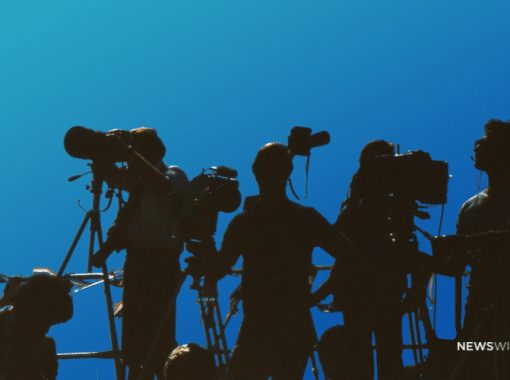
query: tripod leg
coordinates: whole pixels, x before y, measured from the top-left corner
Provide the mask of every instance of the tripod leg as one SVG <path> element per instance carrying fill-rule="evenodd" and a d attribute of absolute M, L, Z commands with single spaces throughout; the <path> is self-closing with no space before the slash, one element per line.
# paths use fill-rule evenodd
<path fill-rule="evenodd" d="M 63 262 L 57 274 L 58 276 L 62 275 L 71 257 L 86 226 L 91 216 L 91 211 L 87 212 L 81 225 L 79 229 Z"/>
<path fill-rule="evenodd" d="M 113 354 L 114 354 L 114 359 L 116 378 L 117 380 L 121 380 L 125 379 L 125 368 L 122 364 L 120 358 L 121 360 L 120 350 L 119 350 L 117 333 L 114 318 L 113 309 L 113 305 L 110 288 L 109 278 L 109 274 L 105 263 L 102 268 L 103 277 L 104 281 L 104 290 L 106 301 L 107 310 L 111 341 Z"/>
<path fill-rule="evenodd" d="M 222 320 L 218 301 L 217 296 L 213 299 L 213 306 L 216 312 L 216 316 L 218 323 L 218 330 L 219 330 L 217 335 L 221 343 L 220 354 L 223 354 L 223 358 L 226 372 L 228 377 L 230 373 L 230 359 L 228 350 L 227 346 L 226 337 L 224 331 L 225 328 L 222 322 Z"/>
<path fill-rule="evenodd" d="M 174 293 L 169 303 L 162 321 L 160 325 L 150 348 L 148 352 L 145 360 L 138 375 L 137 380 L 141 380 L 143 378 L 144 370 L 145 370 L 154 350 L 156 347 L 160 339 L 160 337 L 164 329 L 168 319 L 169 319 L 173 308 L 173 302 L 177 297 L 180 290 L 187 276 L 186 272 L 182 272 L 181 277 L 179 280 L 179 284 L 176 288 Z"/>
<path fill-rule="evenodd" d="M 409 329 L 411 338 L 412 346 L 413 357 L 415 362 L 415 364 L 418 364 L 419 363 L 416 346 L 416 342 L 414 330 L 412 314 L 411 312 L 408 313 L 408 317 Z"/>

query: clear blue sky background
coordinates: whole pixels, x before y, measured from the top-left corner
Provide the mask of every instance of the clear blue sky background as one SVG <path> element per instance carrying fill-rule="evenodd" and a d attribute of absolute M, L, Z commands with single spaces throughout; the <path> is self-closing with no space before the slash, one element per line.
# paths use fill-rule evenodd
<path fill-rule="evenodd" d="M 331 144 L 312 151 L 308 198 L 302 203 L 313 206 L 333 223 L 355 170 L 360 150 L 368 141 L 381 138 L 400 144 L 402 151 L 421 149 L 430 152 L 433 159 L 449 161 L 451 176 L 442 233 L 454 234 L 457 213 L 462 203 L 475 193 L 477 173 L 470 158 L 474 141 L 484 133 L 482 127 L 489 118 L 510 119 L 510 101 L 508 20 L 510 5 L 507 1 L 335 1 L 312 3 L 303 1 L 219 1 L 62 1 L 40 2 L 24 0 L 0 4 L 0 121 L 2 141 L 0 157 L 3 186 L 0 274 L 29 276 L 33 268 L 44 266 L 57 271 L 85 214 L 77 205 L 78 199 L 87 210 L 93 197 L 84 188 L 91 176 L 68 184 L 67 177 L 87 171 L 86 161 L 69 157 L 63 149 L 63 136 L 75 124 L 102 131 L 117 128 L 130 129 L 143 126 L 156 128 L 167 146 L 166 162 L 182 167 L 192 179 L 204 167 L 227 165 L 238 170 L 242 196 L 258 193 L 250 167 L 257 150 L 269 141 L 285 142 L 291 126 L 299 125 L 331 132 Z M 110 346 L 102 286 L 75 294 L 75 316 L 71 322 L 51 329 L 59 352 L 108 350 Z M 195 293 L 188 290 L 189 280 L 178 298 L 178 343 L 194 341 L 205 344 Z M 67 360 L 60 363 L 60 379 L 113 379 L 112 360 Z M 453 338 L 453 284 L 445 279 L 439 286 L 438 334 Z M 85 272 L 87 243 L 83 238 L 66 272 Z M 304 194 L 304 159 L 296 158 L 293 180 L 298 193 Z M 339 322 L 340 316 L 314 313 L 318 333 Z M 432 209 L 432 221 L 417 224 L 435 236 L 439 224 L 440 208 Z M 233 348 L 241 316 L 237 316 L 228 328 L 228 347 Z M 219 290 L 224 301 L 240 279 L 224 280 Z M 221 214 L 217 237 L 218 243 L 232 215 Z M 333 261 L 323 252 L 315 252 L 315 264 L 328 264 Z M 109 268 L 122 267 L 123 252 L 109 259 Z M 105 231 L 115 215 L 113 208 L 102 216 Z M 421 249 L 430 253 L 430 245 L 422 240 Z M 120 292 L 114 291 L 114 301 L 120 300 Z M 223 316 L 227 311 L 226 302 L 222 302 Z"/>

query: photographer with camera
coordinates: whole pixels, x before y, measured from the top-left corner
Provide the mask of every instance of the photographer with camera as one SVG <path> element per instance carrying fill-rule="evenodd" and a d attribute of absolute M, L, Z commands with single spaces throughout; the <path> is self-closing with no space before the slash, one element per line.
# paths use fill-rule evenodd
<path fill-rule="evenodd" d="M 510 263 L 508 229 L 510 217 L 510 123 L 491 118 L 484 126 L 485 135 L 474 143 L 474 167 L 488 175 L 488 187 L 464 203 L 458 215 L 457 228 L 457 235 L 470 235 L 477 234 L 477 240 L 486 235 L 483 244 L 472 244 L 470 239 L 466 239 L 468 251 L 464 251 L 461 261 L 462 267 L 470 266 L 469 291 L 465 308 L 464 326 L 456 339 L 466 341 L 491 341 L 502 342 L 510 340 L 509 331 L 510 320 L 508 316 L 510 311 L 510 304 L 508 296 L 510 289 Z M 496 378 L 506 364 L 502 362 L 495 366 L 494 353 L 484 352 L 471 353 L 472 358 L 462 370 L 462 379 Z M 505 231 L 501 233 L 482 234 L 492 231 Z M 505 378 L 510 378 L 507 366 Z M 476 329 L 479 333 L 475 334 Z"/>
<path fill-rule="evenodd" d="M 259 197 L 252 198 L 253 202 L 245 202 L 244 211 L 233 218 L 227 228 L 218 254 L 203 255 L 210 261 L 196 264 L 207 270 L 206 274 L 217 279 L 224 277 L 242 255 L 243 261 L 242 281 L 243 318 L 237 341 L 232 354 L 230 365 L 231 373 L 236 380 L 264 379 L 283 380 L 301 380 L 316 339 L 310 308 L 313 302 L 310 293 L 309 277 L 312 269 L 312 253 L 314 247 L 320 247 L 335 258 L 351 254 L 352 247 L 346 238 L 340 233 L 315 209 L 302 206 L 289 200 L 286 194 L 286 185 L 293 168 L 292 157 L 287 146 L 277 143 L 269 143 L 259 150 L 251 167 L 259 188 Z M 209 250 L 215 251 L 215 247 L 210 245 Z"/>
<path fill-rule="evenodd" d="M 144 372 L 143 379 L 163 378 L 163 368 L 168 355 L 178 345 L 175 339 L 176 305 L 175 295 L 180 285 L 181 272 L 179 258 L 183 250 L 184 239 L 180 226 L 191 210 L 185 208 L 182 201 L 189 184 L 186 174 L 178 167 L 165 165 L 162 160 L 165 155 L 166 148 L 154 129 L 148 128 L 140 128 L 129 131 L 115 130 L 107 133 L 108 139 L 120 139 L 145 160 L 129 160 L 129 150 L 116 142 L 117 155 L 127 156 L 128 168 L 119 168 L 112 162 L 119 161 L 114 157 L 104 168 L 106 182 L 112 187 L 116 187 L 129 192 L 129 198 L 125 206 L 120 209 L 116 220 L 108 232 L 108 238 L 100 250 L 93 256 L 92 264 L 100 268 L 113 250 L 126 249 L 126 258 L 124 266 L 122 324 L 122 356 L 124 364 L 129 367 L 128 380 L 136 380 L 170 302 L 173 308 Z M 152 167 L 156 168 L 160 175 L 154 175 Z M 167 183 L 160 180 L 164 177 Z M 171 187 L 171 194 L 167 193 Z"/>

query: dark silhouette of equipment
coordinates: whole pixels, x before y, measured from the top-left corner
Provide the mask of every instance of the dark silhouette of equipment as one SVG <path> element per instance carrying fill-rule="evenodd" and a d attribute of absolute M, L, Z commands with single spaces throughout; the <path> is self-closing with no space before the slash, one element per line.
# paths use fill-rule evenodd
<path fill-rule="evenodd" d="M 288 147 L 292 155 L 310 156 L 312 148 L 327 145 L 330 141 L 330 136 L 327 131 L 323 131 L 312 134 L 312 129 L 306 127 L 296 126 L 291 129 L 291 133 L 288 137 Z"/>
<path fill-rule="evenodd" d="M 237 176 L 237 171 L 225 166 L 207 168 L 191 181 L 191 188 L 198 187 L 200 191 L 193 207 L 195 216 L 187 227 L 187 236 L 186 247 L 189 252 L 195 255 L 207 254 L 208 250 L 201 247 L 214 245 L 214 235 L 216 232 L 219 212 L 231 213 L 238 209 L 241 203 L 241 195 L 239 191 L 239 183 L 235 179 Z M 190 273 L 193 279 L 191 289 L 198 290 L 201 273 Z"/>
<path fill-rule="evenodd" d="M 171 184 L 163 174 L 130 146 L 131 143 L 129 131 L 119 130 L 114 130 L 106 133 L 79 126 L 76 126 L 69 129 L 64 138 L 64 147 L 67 153 L 72 157 L 82 159 L 90 159 L 98 166 L 106 165 L 117 162 L 128 162 L 129 164 L 146 184 L 155 189 L 159 189 L 163 193 L 170 194 L 172 190 Z"/>
<path fill-rule="evenodd" d="M 219 212 L 231 213 L 238 209 L 241 203 L 241 195 L 238 189 L 237 171 L 224 166 L 210 168 L 205 170 L 191 181 L 191 188 L 195 183 L 201 191 L 200 195 L 196 198 L 194 208 L 194 217 L 188 231 L 188 239 L 186 243 L 187 250 L 195 256 L 197 262 L 205 262 L 203 255 L 211 255 L 210 248 L 215 247 L 214 235 L 216 231 Z M 190 288 L 198 291 L 198 300 L 202 317 L 208 350 L 214 353 L 217 361 L 219 376 L 224 379 L 229 377 L 229 370 L 230 350 L 228 350 L 224 331 L 226 326 L 222 321 L 218 300 L 217 280 L 205 277 L 201 284 L 201 278 L 205 272 L 205 268 L 195 271 L 193 265 L 188 266 L 189 273 L 192 277 Z"/>
<path fill-rule="evenodd" d="M 312 129 L 310 128 L 300 126 L 296 126 L 291 129 L 291 133 L 288 137 L 288 147 L 291 158 L 297 155 L 307 157 L 305 165 L 305 174 L 306 178 L 305 187 L 305 199 L 308 195 L 307 191 L 309 166 L 311 150 L 313 148 L 329 144 L 330 140 L 330 136 L 327 131 L 323 131 L 312 134 Z M 301 199 L 297 195 L 293 187 L 290 176 L 288 180 L 291 191 L 297 200 Z"/>

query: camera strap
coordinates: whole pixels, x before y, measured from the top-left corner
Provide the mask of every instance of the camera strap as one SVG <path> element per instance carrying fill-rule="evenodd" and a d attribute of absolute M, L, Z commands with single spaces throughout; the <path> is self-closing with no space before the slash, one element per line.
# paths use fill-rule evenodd
<path fill-rule="evenodd" d="M 308 179 L 309 163 L 310 159 L 310 155 L 308 155 L 307 158 L 305 165 L 305 195 L 303 199 L 306 199 L 308 195 L 307 191 Z M 293 195 L 294 195 L 297 200 L 300 200 L 293 187 L 292 182 L 290 177 L 289 176 L 288 183 L 289 181 L 289 186 Z"/>

